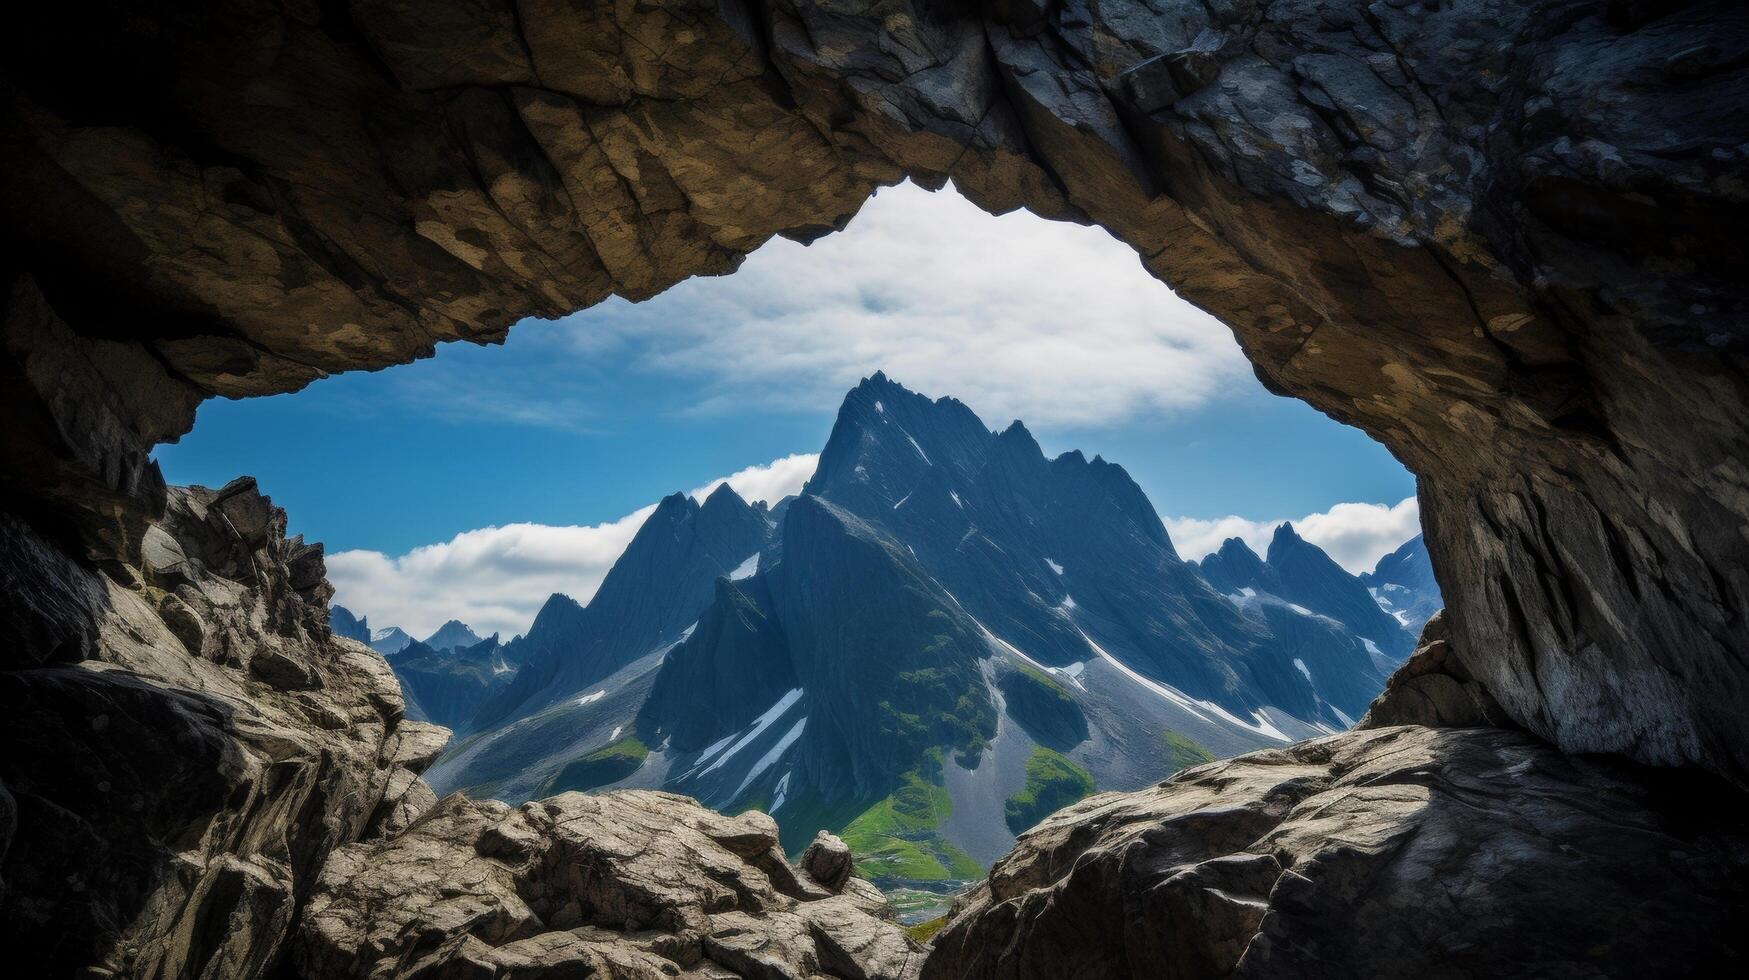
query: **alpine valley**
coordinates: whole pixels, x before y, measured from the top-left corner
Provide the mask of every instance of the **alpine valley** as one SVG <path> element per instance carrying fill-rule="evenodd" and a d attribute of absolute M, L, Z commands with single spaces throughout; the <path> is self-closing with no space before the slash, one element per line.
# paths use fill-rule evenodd
<path fill-rule="evenodd" d="M 660 501 L 587 605 L 553 594 L 526 633 L 504 644 L 453 621 L 422 642 L 334 609 L 334 629 L 385 652 L 406 693 L 409 714 L 453 728 L 456 738 L 426 777 L 436 790 L 517 802 L 565 791 L 655 787 L 690 795 L 725 813 L 757 808 L 779 817 L 785 849 L 797 853 L 823 828 L 851 845 L 859 873 L 886 889 L 917 919 L 987 868 L 1044 816 L 1095 791 L 1137 789 L 1204 761 L 1350 728 L 1410 651 L 1421 625 L 1441 604 L 1419 536 L 1357 578 L 1283 523 L 1262 556 L 1235 537 L 1199 563 L 1181 559 L 1151 503 L 1121 466 L 1074 451 L 1049 459 L 1019 420 L 994 433 L 959 400 L 925 398 L 877 373 L 848 393 L 813 477 L 797 497 L 748 504 L 724 483 L 701 502 L 679 493 Z"/>

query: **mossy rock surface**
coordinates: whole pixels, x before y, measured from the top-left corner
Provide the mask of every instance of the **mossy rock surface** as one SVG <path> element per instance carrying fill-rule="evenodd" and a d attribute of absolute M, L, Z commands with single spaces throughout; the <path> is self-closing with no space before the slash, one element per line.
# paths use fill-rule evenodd
<path fill-rule="evenodd" d="M 1004 671 L 996 683 L 1004 698 L 1008 713 L 1034 742 L 1060 752 L 1067 751 L 1089 738 L 1089 728 L 1085 715 L 1066 689 L 1057 679 L 1029 664 L 1019 663 Z"/>
<path fill-rule="evenodd" d="M 1026 764 L 1026 782 L 1022 789 L 1009 798 L 1005 805 L 1005 820 L 1012 833 L 1019 834 L 1033 827 L 1050 814 L 1094 793 L 1094 780 L 1089 772 L 1062 754 L 1043 746 L 1035 746 Z"/>
<path fill-rule="evenodd" d="M 1162 731 L 1160 737 L 1171 763 L 1174 772 L 1214 760 L 1215 756 L 1199 743 L 1176 731 L 1168 729 Z"/>
<path fill-rule="evenodd" d="M 913 940 L 926 945 L 931 943 L 936 935 L 944 928 L 948 921 L 948 916 L 943 915 L 904 927 L 906 932 Z"/>
<path fill-rule="evenodd" d="M 568 763 L 543 787 L 541 796 L 570 791 L 588 791 L 617 782 L 629 776 L 640 768 L 648 755 L 649 749 L 636 736 L 627 736 Z"/>

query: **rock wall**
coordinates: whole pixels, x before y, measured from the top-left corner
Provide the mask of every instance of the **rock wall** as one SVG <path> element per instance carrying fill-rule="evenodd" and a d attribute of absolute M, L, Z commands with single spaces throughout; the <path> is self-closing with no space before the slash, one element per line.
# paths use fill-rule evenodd
<path fill-rule="evenodd" d="M 1698 763 L 1748 782 L 1749 492 L 1744 258 L 1735 238 L 1746 214 L 1744 132 L 1749 130 L 1749 27 L 1739 4 L 1669 0 L 1110 1 L 1068 4 L 797 0 L 684 0 L 632 5 L 499 0 L 244 2 L 48 4 L 19 12 L 4 41 L 5 318 L 3 487 L 9 508 L 58 525 L 98 556 L 126 555 L 164 494 L 146 451 L 187 430 L 199 399 L 291 390 L 328 373 L 419 358 L 443 340 L 497 341 L 518 317 L 564 314 L 615 294 L 641 299 L 688 275 L 723 273 L 773 234 L 806 240 L 844 224 L 874 187 L 908 177 L 931 187 L 950 179 L 981 206 L 1101 224 L 1134 246 L 1146 267 L 1232 326 L 1265 384 L 1374 434 L 1420 476 L 1425 521 L 1457 651 L 1519 723 L 1569 749 L 1623 751 L 1654 764 Z"/>
<path fill-rule="evenodd" d="M 320 547 L 284 537 L 286 516 L 245 479 L 221 489 L 175 488 L 160 519 L 146 525 L 139 561 L 90 568 L 11 515 L 0 516 L 0 586 L 7 598 L 5 665 L 0 684 L 0 935 L 20 976 L 94 975 L 219 979 L 260 976 L 282 958 L 300 909 L 330 852 L 369 833 L 395 830 L 435 799 L 416 774 L 434 759 L 448 732 L 402 719 L 400 691 L 383 658 L 361 644 L 330 637 Z"/>
<path fill-rule="evenodd" d="M 1749 846 L 1741 798 L 1714 779 L 1653 773 L 1618 761 L 1568 757 L 1519 732 L 1396 727 L 1338 735 L 1195 767 L 1148 791 L 1095 796 L 1060 812 L 1026 835 L 959 904 L 926 963 L 925 980 L 1044 980 L 1061 977 L 1616 977 L 1736 975 L 1749 960 L 1749 944 L 1734 925 L 1749 898 Z"/>

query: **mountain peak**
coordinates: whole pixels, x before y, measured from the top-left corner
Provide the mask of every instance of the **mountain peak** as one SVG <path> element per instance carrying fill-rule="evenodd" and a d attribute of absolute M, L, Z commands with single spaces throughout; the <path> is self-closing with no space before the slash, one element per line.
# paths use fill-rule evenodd
<path fill-rule="evenodd" d="M 672 515 L 678 512 L 683 512 L 696 505 L 688 494 L 682 491 L 676 491 L 660 499 L 655 513 Z"/>
<path fill-rule="evenodd" d="M 435 650 L 444 650 L 472 646 L 481 642 L 481 638 L 467 625 L 456 619 L 450 619 L 437 630 L 423 640 L 424 644 Z"/>
<path fill-rule="evenodd" d="M 1267 559 L 1272 563 L 1276 562 L 1284 553 L 1309 544 L 1298 533 L 1291 522 L 1283 522 L 1275 528 L 1267 553 Z"/>
<path fill-rule="evenodd" d="M 1226 593 L 1235 593 L 1246 587 L 1258 588 L 1264 585 L 1267 575 L 1264 560 L 1241 539 L 1236 536 L 1225 539 L 1218 551 L 1204 557 L 1199 566 L 1202 576 L 1219 591 Z"/>
<path fill-rule="evenodd" d="M 367 617 L 357 617 L 343 605 L 335 604 L 330 607 L 329 616 L 330 628 L 335 635 L 367 644 L 371 641 L 371 630 Z"/>
<path fill-rule="evenodd" d="M 1016 419 L 1007 427 L 998 434 L 996 444 L 999 449 L 1030 459 L 1043 460 L 1042 448 L 1021 420 Z"/>
<path fill-rule="evenodd" d="M 553 592 L 542 605 L 534 621 L 537 626 L 541 619 L 550 615 L 562 615 L 566 612 L 580 610 L 582 605 L 565 593 Z M 534 631 L 532 625 L 529 632 Z"/>
<path fill-rule="evenodd" d="M 725 506 L 736 505 L 736 509 L 744 508 L 750 506 L 730 485 L 726 480 L 716 486 L 706 497 L 703 503 L 703 509 L 721 508 Z"/>
<path fill-rule="evenodd" d="M 1217 553 L 1224 558 L 1248 559 L 1252 561 L 1261 562 L 1261 557 L 1240 537 L 1230 537 L 1224 540 Z"/>

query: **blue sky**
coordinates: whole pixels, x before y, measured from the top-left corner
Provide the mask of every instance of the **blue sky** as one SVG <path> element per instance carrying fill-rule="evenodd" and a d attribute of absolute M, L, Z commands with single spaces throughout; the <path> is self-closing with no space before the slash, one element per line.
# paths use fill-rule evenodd
<path fill-rule="evenodd" d="M 291 395 L 203 405 L 193 434 L 157 454 L 170 482 L 216 485 L 247 472 L 291 515 L 292 530 L 326 543 L 340 600 L 420 634 L 454 613 L 487 630 L 517 631 L 555 587 L 586 598 L 645 508 L 668 492 L 692 489 L 751 467 L 734 482 L 745 492 L 780 492 L 806 476 L 807 460 L 772 461 L 821 449 L 844 391 L 877 368 L 925 394 L 959 396 L 995 429 L 1022 417 L 1050 454 L 1074 448 L 1123 464 L 1151 497 L 1188 558 L 1229 532 L 1256 539 L 1282 518 L 1324 526 L 1325 546 L 1344 563 L 1361 567 L 1414 532 L 1413 479 L 1379 444 L 1296 401 L 1269 396 L 1255 380 L 1228 332 L 1146 275 L 1133 253 L 1099 230 L 1046 222 L 1023 213 L 990 218 L 949 190 L 933 195 L 908 185 L 884 190 L 844 232 L 806 247 L 775 240 L 730 277 L 691 280 L 642 305 L 613 300 L 558 321 L 520 323 L 504 346 L 444 345 L 433 358 L 377 372 L 334 376 Z"/>

